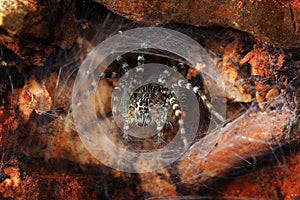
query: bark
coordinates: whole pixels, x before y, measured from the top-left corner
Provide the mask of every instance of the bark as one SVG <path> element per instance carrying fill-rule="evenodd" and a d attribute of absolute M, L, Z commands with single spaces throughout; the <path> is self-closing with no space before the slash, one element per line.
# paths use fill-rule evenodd
<path fill-rule="evenodd" d="M 265 42 L 278 45 L 284 48 L 299 48 L 300 40 L 300 34 L 299 30 L 300 20 L 300 2 L 297 0 L 292 1 L 274 0 L 265 0 L 261 1 L 251 0 L 247 1 L 229 0 L 214 1 L 208 0 L 203 1 L 185 0 L 179 0 L 175 1 L 167 0 L 155 0 L 151 1 L 143 0 L 94 0 L 103 4 L 108 8 L 114 12 L 131 20 L 151 25 L 157 25 L 171 22 L 182 23 L 197 26 L 218 26 L 234 28 L 251 34 Z"/>

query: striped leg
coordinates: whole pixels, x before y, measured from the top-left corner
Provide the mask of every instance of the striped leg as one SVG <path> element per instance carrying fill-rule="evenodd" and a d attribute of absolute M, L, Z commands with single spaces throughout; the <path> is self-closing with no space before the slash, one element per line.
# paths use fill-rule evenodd
<path fill-rule="evenodd" d="M 169 100 L 173 111 L 174 111 L 175 115 L 175 116 L 178 120 L 179 127 L 181 135 L 181 139 L 182 139 L 185 149 L 189 148 L 188 147 L 188 144 L 186 136 L 186 131 L 184 125 L 184 120 L 182 118 L 182 112 L 179 104 L 177 100 L 175 100 L 177 99 L 173 97 Z"/>
<path fill-rule="evenodd" d="M 205 105 L 211 113 L 213 115 L 219 120 L 222 122 L 226 122 L 225 121 L 224 117 L 220 115 L 217 111 L 215 111 L 212 105 L 203 91 L 198 86 L 194 86 L 194 87 L 189 83 L 186 84 L 183 80 L 178 80 L 177 84 L 174 84 L 174 86 L 177 86 L 191 90 L 196 94 L 199 95 L 199 96 Z"/>
<path fill-rule="evenodd" d="M 178 87 L 178 83 L 176 81 L 172 83 L 171 84 L 171 88 L 168 88 L 172 91 L 169 93 L 170 97 L 168 100 L 168 105 L 170 105 L 173 113 L 174 113 L 177 120 L 178 120 L 180 131 L 181 136 L 184 146 L 187 150 L 188 146 L 188 144 L 186 136 L 186 131 L 184 125 L 184 121 L 182 118 L 182 111 L 180 107 L 179 103 L 174 92 L 176 87 Z M 166 70 L 159 76 L 158 81 L 160 84 L 165 85 L 168 80 L 169 82 L 168 78 L 170 78 L 170 75 L 169 70 Z"/>
<path fill-rule="evenodd" d="M 205 105 L 211 113 L 213 115 L 220 121 L 223 122 L 225 122 L 226 118 L 225 120 L 224 117 L 220 115 L 217 111 L 215 111 L 212 105 L 207 98 L 205 94 L 199 87 L 195 86 L 194 88 L 193 86 L 193 92 L 199 95 L 199 96 L 204 103 Z"/>

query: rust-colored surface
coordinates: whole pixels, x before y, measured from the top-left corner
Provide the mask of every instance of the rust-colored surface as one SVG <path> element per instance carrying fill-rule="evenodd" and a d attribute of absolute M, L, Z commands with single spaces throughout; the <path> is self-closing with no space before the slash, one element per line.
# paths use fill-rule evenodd
<path fill-rule="evenodd" d="M 299 48 L 300 40 L 299 23 L 300 25 L 300 2 L 297 0 L 292 1 L 272 0 L 260 1 L 252 0 L 248 1 L 230 0 L 213 1 L 209 0 L 205 1 L 183 0 L 176 1 L 166 0 L 155 0 L 150 2 L 146 0 L 141 1 L 139 0 L 95 0 L 102 3 L 114 12 L 134 21 L 154 25 L 172 22 L 183 23 L 198 26 L 215 26 L 230 27 L 247 32 L 259 38 L 265 42 L 275 44 L 287 48 Z"/>
<path fill-rule="evenodd" d="M 299 187 L 300 183 L 299 174 L 300 167 L 299 160 L 299 148 L 296 148 L 290 155 L 289 157 L 283 159 L 280 155 L 277 160 L 270 161 L 267 163 L 265 163 L 265 167 L 254 171 L 253 170 L 246 174 L 234 179 L 234 180 L 225 186 L 220 192 L 228 196 L 232 196 L 249 197 L 261 199 L 280 199 L 293 200 L 299 198 L 300 189 Z"/>
<path fill-rule="evenodd" d="M 3 10 L 0 15 L 0 28 L 5 31 L 0 33 L 0 43 L 9 49 L 11 49 L 19 58 L 23 66 L 33 65 L 40 66 L 45 65 L 46 59 L 54 52 L 57 47 L 64 49 L 69 49 L 74 43 L 77 36 L 77 21 L 74 15 L 73 9 L 74 9 L 72 2 L 68 0 L 60 3 L 59 1 L 43 2 L 37 3 L 36 0 L 21 1 L 17 0 L 2 0 L 0 5 Z"/>
<path fill-rule="evenodd" d="M 269 152 L 270 148 L 274 148 L 280 143 L 285 143 L 285 136 L 283 132 L 287 123 L 294 117 L 295 113 L 284 107 L 282 111 L 272 111 L 258 114 L 254 112 L 244 115 L 230 123 L 220 130 L 220 136 L 215 147 L 206 156 L 201 150 L 203 143 L 196 143 L 179 162 L 177 167 L 181 178 L 181 181 L 187 185 L 190 185 L 194 189 L 196 185 L 195 183 L 199 182 L 201 187 L 203 183 L 207 184 L 211 182 L 216 178 L 220 177 L 232 170 L 233 166 L 237 166 L 243 163 L 246 159 Z M 300 140 L 298 134 L 291 135 L 291 140 L 294 141 Z M 269 126 L 263 126 L 267 119 Z"/>
<path fill-rule="evenodd" d="M 299 118 L 299 76 L 300 64 L 299 51 L 283 49 L 279 47 L 264 44 L 248 35 L 238 31 L 219 28 L 204 29 L 187 26 L 172 26 L 176 30 L 181 30 L 204 46 L 218 62 L 222 77 L 226 83 L 227 112 L 228 122 L 224 127 L 217 130 L 220 135 L 215 146 L 204 155 L 201 149 L 204 141 L 199 134 L 192 148 L 172 165 L 152 173 L 135 174 L 120 172 L 104 166 L 90 154 L 82 143 L 75 128 L 70 107 L 72 88 L 78 66 L 88 51 L 100 41 L 119 30 L 120 24 L 124 30 L 139 26 L 112 14 L 96 3 L 82 3 L 51 1 L 52 4 L 37 3 L 35 12 L 28 14 L 37 17 L 24 23 L 28 25 L 28 29 L 20 29 L 20 35 L 12 32 L 1 33 L 0 38 L 1 43 L 0 60 L 1 64 L 0 146 L 2 157 L 0 175 L 0 198 L 25 199 L 139 199 L 171 197 L 180 197 L 184 199 L 186 195 L 195 198 L 208 197 L 212 198 L 223 197 L 232 198 L 236 197 L 268 199 L 296 199 L 300 197 Z M 252 7 L 276 5 L 272 9 L 279 9 L 277 1 L 233 1 L 229 4 L 243 10 Z M 137 16 L 139 20 L 159 20 L 165 15 L 156 14 L 151 10 L 146 10 L 141 1 L 135 5 L 141 16 Z M 108 105 L 113 85 L 105 81 L 101 88 L 103 104 Z M 185 19 L 181 22 L 193 24 L 192 17 L 190 23 L 187 16 L 180 16 L 176 10 L 169 10 L 168 18 L 161 22 L 174 21 L 174 19 Z M 292 43 L 288 40 L 281 40 L 283 45 L 297 45 L 297 37 Z M 280 2 L 293 8 L 297 6 L 296 1 Z M 161 9 L 167 10 L 168 5 L 161 2 Z M 123 6 L 119 1 L 114 1 L 116 8 Z M 144 18 L 143 11 L 154 15 Z M 188 76 L 192 77 L 195 72 L 190 69 Z M 108 113 L 111 108 L 106 106 L 104 112 Z M 137 159 L 135 164 L 139 165 L 142 160 Z M 131 5 L 127 4 L 124 14 Z M 217 2 L 204 2 L 212 5 Z M 260 34 L 258 26 L 255 33 Z M 289 26 L 289 22 L 281 24 Z"/>

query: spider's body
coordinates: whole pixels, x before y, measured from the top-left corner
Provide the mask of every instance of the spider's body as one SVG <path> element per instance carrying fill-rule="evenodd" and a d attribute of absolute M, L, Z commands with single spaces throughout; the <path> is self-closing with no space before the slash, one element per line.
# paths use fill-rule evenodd
<path fill-rule="evenodd" d="M 152 123 L 158 121 L 156 120 L 161 120 L 165 112 L 168 112 L 169 108 L 169 98 L 171 95 L 167 88 L 157 84 L 150 83 L 141 87 L 132 94 L 129 101 L 129 114 L 133 120 L 133 124 L 134 123 L 139 126 L 148 126 Z"/>
<path fill-rule="evenodd" d="M 176 97 L 174 93 L 167 88 L 161 85 L 153 83 L 149 83 L 137 89 L 131 96 L 129 102 L 129 107 L 128 114 L 125 115 L 124 133 L 123 136 L 126 140 L 128 137 L 127 130 L 134 124 L 141 127 L 152 126 L 156 126 L 158 143 L 160 145 L 163 134 L 163 129 L 166 125 L 170 125 L 173 123 L 174 117 L 182 124 L 181 113 L 180 107 Z M 183 139 L 184 143 L 187 142 Z"/>
<path fill-rule="evenodd" d="M 146 127 L 155 126 L 157 131 L 158 141 L 160 145 L 163 134 L 163 130 L 166 125 L 171 125 L 174 119 L 180 120 L 181 112 L 179 104 L 177 99 L 174 93 L 166 87 L 162 85 L 155 83 L 148 83 L 136 89 L 130 96 L 128 105 L 128 109 L 123 109 L 129 111 L 122 114 L 124 120 L 123 131 L 123 136 L 127 141 L 129 138 L 128 130 L 133 126 Z M 115 95 L 114 100 L 117 101 L 119 97 Z"/>

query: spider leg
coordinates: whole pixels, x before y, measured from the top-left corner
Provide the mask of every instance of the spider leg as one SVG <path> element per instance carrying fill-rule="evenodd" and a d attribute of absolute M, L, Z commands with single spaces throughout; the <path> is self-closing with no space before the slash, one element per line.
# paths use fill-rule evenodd
<path fill-rule="evenodd" d="M 195 86 L 194 86 L 192 90 L 193 90 L 194 93 L 198 94 L 201 99 L 204 103 L 205 105 L 211 113 L 213 115 L 220 121 L 223 122 L 225 122 L 226 119 L 222 116 L 216 111 L 214 109 L 212 105 L 205 94 L 199 87 Z"/>
<path fill-rule="evenodd" d="M 172 84 L 171 82 L 171 87 L 170 89 L 171 91 L 169 95 L 171 96 L 168 101 L 168 105 L 170 105 L 172 110 L 175 114 L 176 119 L 177 118 L 180 128 L 180 132 L 181 136 L 184 146 L 187 150 L 188 146 L 188 144 L 186 136 L 186 131 L 184 125 L 184 121 L 182 118 L 182 111 L 181 109 L 178 101 L 175 94 L 175 87 L 178 86 L 176 80 L 174 83 L 174 80 Z M 165 70 L 158 78 L 158 82 L 163 85 L 165 85 L 170 77 L 170 74 L 168 70 Z M 163 93 L 167 93 L 165 90 Z M 190 86 L 189 84 L 187 87 Z M 158 136 L 159 138 L 159 133 Z M 190 89 L 189 87 L 188 89 Z"/>
<path fill-rule="evenodd" d="M 122 69 L 126 72 L 130 69 L 129 64 L 126 62 L 125 57 L 121 56 L 119 56 L 115 59 L 120 63 L 121 69 Z"/>
<path fill-rule="evenodd" d="M 129 136 L 128 132 L 131 122 L 130 124 L 130 120 L 129 116 L 126 116 L 124 122 L 123 128 L 123 132 L 122 137 L 127 141 L 129 141 Z"/>
<path fill-rule="evenodd" d="M 126 71 L 122 79 L 114 89 L 115 90 L 117 95 L 115 95 L 112 97 L 113 105 L 118 105 L 118 103 L 122 97 L 122 94 L 124 94 L 124 91 L 131 91 L 137 86 L 141 84 L 141 81 L 139 77 L 138 79 L 138 75 L 141 73 L 143 73 L 144 69 L 139 66 L 138 66 L 133 69 L 134 70 L 135 70 L 134 76 L 133 77 L 129 77 L 129 73 L 127 72 Z M 113 109 L 116 109 L 116 107 L 113 107 Z M 115 112 L 115 110 L 112 111 Z M 121 100 L 122 102 L 122 99 Z"/>
<path fill-rule="evenodd" d="M 81 101 L 80 101 L 70 109 L 70 112 L 75 109 L 79 107 L 83 104 L 84 101 L 86 101 L 97 86 L 99 81 L 105 78 L 118 78 L 122 76 L 124 74 L 120 73 L 112 72 L 107 72 L 103 71 L 99 76 L 98 79 L 93 77 L 92 76 L 93 80 L 90 85 L 84 92 L 82 95 Z M 90 74 L 90 72 L 88 71 L 85 73 Z"/>
<path fill-rule="evenodd" d="M 173 111 L 174 111 L 175 115 L 175 116 L 178 120 L 179 128 L 180 128 L 181 138 L 183 142 L 185 149 L 189 148 L 188 147 L 188 144 L 186 136 L 186 131 L 184 125 L 184 120 L 182 118 L 182 111 L 178 102 L 175 97 L 172 97 L 169 101 Z"/>
<path fill-rule="evenodd" d="M 178 64 L 172 67 L 174 69 L 179 72 L 180 72 L 185 78 L 188 72 L 189 67 L 183 62 L 179 62 Z"/>
<path fill-rule="evenodd" d="M 205 94 L 200 88 L 201 87 L 195 86 L 194 87 L 190 84 L 192 83 L 185 83 L 184 80 L 178 80 L 177 84 L 174 84 L 174 86 L 178 86 L 181 87 L 188 89 L 192 91 L 199 96 L 205 105 L 211 113 L 213 115 L 220 121 L 222 122 L 226 122 L 225 121 L 224 117 L 220 115 L 217 111 L 215 111 L 213 106 L 210 102 Z"/>
<path fill-rule="evenodd" d="M 145 64 L 145 59 L 144 55 L 140 54 L 140 56 L 139 54 L 137 58 L 138 66 L 144 65 L 142 64 Z"/>
<path fill-rule="evenodd" d="M 130 95 L 128 92 L 133 90 L 142 83 L 141 77 L 140 79 L 139 77 L 141 73 L 143 73 L 144 69 L 140 66 L 144 64 L 144 56 L 140 55 L 139 55 L 137 59 L 138 63 L 138 66 L 133 69 L 135 73 L 129 73 L 130 68 L 128 64 L 125 62 L 125 58 L 121 56 L 120 56 L 116 59 L 120 64 L 121 68 L 124 72 L 122 78 L 118 83 L 118 85 L 113 89 L 117 92 L 113 95 L 112 100 L 112 105 L 115 105 L 115 106 L 112 107 L 114 113 L 116 113 L 116 109 L 120 109 L 121 114 L 124 120 L 123 131 L 122 137 L 126 140 L 128 141 L 130 139 L 129 136 L 128 131 L 133 122 L 132 122 L 131 118 L 128 113 L 130 111 L 126 109 L 126 103 L 130 97 L 131 93 Z"/>
<path fill-rule="evenodd" d="M 164 141 L 164 131 L 165 125 L 169 122 L 167 122 L 169 106 L 163 105 L 164 106 L 160 105 L 162 106 L 155 111 L 158 115 L 159 116 L 155 122 L 156 124 L 156 133 L 157 141 L 156 145 L 158 146 L 162 144 Z"/>
<path fill-rule="evenodd" d="M 157 123 L 157 129 L 156 127 L 157 135 L 157 145 L 161 145 L 163 140 L 163 129 L 164 125 L 163 121 L 159 120 Z"/>

